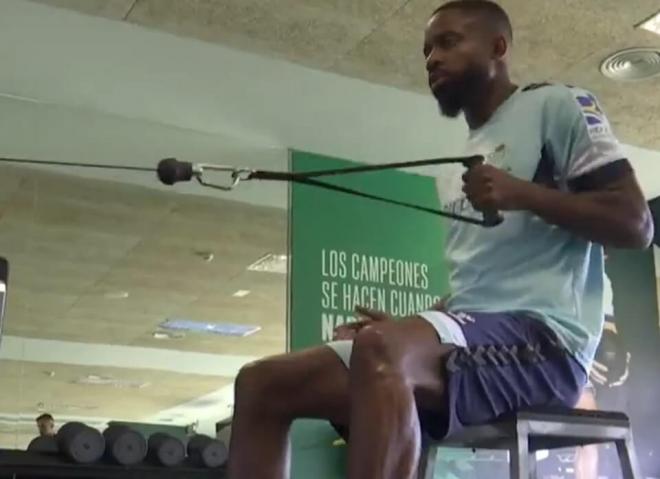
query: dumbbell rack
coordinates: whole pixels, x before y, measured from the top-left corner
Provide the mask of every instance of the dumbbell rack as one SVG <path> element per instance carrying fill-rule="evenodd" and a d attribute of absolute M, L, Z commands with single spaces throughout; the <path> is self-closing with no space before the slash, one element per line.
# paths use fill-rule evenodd
<path fill-rule="evenodd" d="M 218 479 L 225 477 L 223 469 L 204 469 L 189 467 L 185 465 L 169 468 L 155 466 L 148 464 L 126 467 L 99 463 L 88 465 L 75 464 L 54 456 L 46 456 L 25 451 L 0 449 L 0 479 L 74 478 L 99 479 Z"/>

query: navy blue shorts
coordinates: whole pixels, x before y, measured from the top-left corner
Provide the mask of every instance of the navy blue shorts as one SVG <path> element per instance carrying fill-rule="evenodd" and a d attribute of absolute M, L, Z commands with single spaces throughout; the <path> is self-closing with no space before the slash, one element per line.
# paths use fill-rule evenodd
<path fill-rule="evenodd" d="M 421 314 L 435 328 L 441 342 L 458 346 L 448 356 L 443 367 L 447 385 L 446 404 L 442 415 L 419 411 L 422 427 L 426 433 L 438 440 L 456 432 L 465 426 L 483 424 L 516 411 L 531 407 L 574 407 L 587 381 L 587 374 L 579 363 L 561 346 L 555 333 L 541 321 L 521 314 L 497 313 L 442 313 L 433 311 Z M 352 341 L 336 341 L 328 344 L 340 357 L 348 368 Z"/>

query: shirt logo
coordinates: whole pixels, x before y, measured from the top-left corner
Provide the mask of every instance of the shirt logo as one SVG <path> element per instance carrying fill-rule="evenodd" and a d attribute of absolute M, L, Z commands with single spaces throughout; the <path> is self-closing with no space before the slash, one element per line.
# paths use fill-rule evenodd
<path fill-rule="evenodd" d="M 580 94 L 575 97 L 580 105 L 586 121 L 589 126 L 603 125 L 604 114 L 598 103 L 596 98 L 592 95 L 587 93 L 588 94 Z"/>
<path fill-rule="evenodd" d="M 580 106 L 580 108 L 585 119 L 588 133 L 592 140 L 599 140 L 607 137 L 611 135 L 609 123 L 595 96 L 589 93 L 582 92 L 575 95 L 576 100 Z"/>
<path fill-rule="evenodd" d="M 501 144 L 493 151 L 485 155 L 485 163 L 490 164 L 502 170 L 510 172 L 511 168 L 504 163 L 506 156 L 506 145 Z"/>

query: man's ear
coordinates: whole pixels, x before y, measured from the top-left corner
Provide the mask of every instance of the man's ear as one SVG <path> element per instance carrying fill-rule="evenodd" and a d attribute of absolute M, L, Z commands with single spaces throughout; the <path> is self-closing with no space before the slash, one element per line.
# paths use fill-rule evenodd
<path fill-rule="evenodd" d="M 507 54 L 509 49 L 509 44 L 505 36 L 501 35 L 497 35 L 494 39 L 493 46 L 493 58 L 498 59 L 504 58 Z"/>

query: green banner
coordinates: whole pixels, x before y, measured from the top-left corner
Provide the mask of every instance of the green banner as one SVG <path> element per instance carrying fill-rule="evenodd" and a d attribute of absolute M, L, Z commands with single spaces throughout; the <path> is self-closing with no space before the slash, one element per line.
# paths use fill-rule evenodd
<path fill-rule="evenodd" d="M 397 317 L 410 315 L 430 307 L 448 290 L 448 276 L 442 253 L 444 240 L 442 219 L 434 215 L 347 194 L 294 183 L 291 188 L 290 205 L 290 252 L 291 256 L 290 289 L 289 350 L 297 350 L 322 344 L 331 340 L 334 327 L 354 320 L 353 311 L 356 304 L 385 311 Z M 333 479 L 343 477 L 344 466 L 343 449 L 334 430 L 323 421 L 297 421 L 293 431 L 292 478 Z M 439 207 L 435 184 L 431 178 L 398 171 L 385 170 L 377 172 L 335 176 L 323 181 L 372 194 L 433 208 Z M 357 163 L 302 152 L 292 151 L 291 156 L 291 172 L 297 172 L 348 167 Z"/>
<path fill-rule="evenodd" d="M 290 250 L 291 254 L 290 299 L 290 349 L 295 350 L 329 341 L 336 326 L 352 320 L 353 307 L 358 304 L 386 311 L 397 317 L 413 314 L 431 306 L 448 290 L 448 277 L 442 254 L 444 238 L 441 218 L 427 213 L 306 185 L 293 184 L 290 203 Z M 385 171 L 330 177 L 327 182 L 390 198 L 430 207 L 438 208 L 435 184 L 431 178 L 398 171 Z M 357 163 L 294 151 L 291 155 L 291 171 L 297 172 L 353 166 Z"/>

